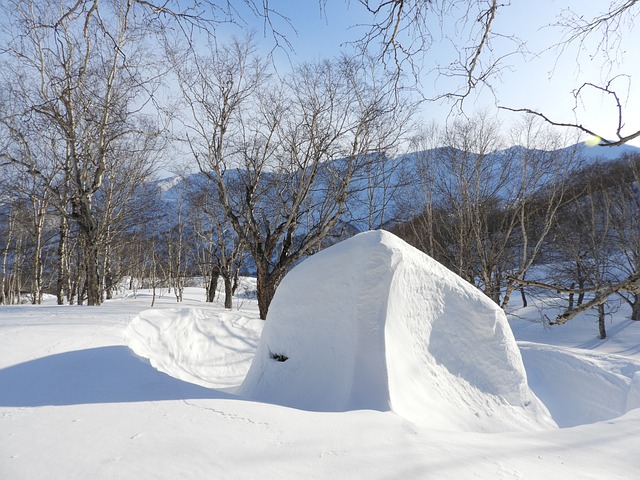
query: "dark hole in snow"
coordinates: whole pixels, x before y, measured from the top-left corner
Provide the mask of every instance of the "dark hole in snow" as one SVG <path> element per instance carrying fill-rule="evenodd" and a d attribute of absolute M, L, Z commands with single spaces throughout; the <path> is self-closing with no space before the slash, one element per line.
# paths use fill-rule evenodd
<path fill-rule="evenodd" d="M 284 362 L 289 359 L 288 358 L 286 355 L 279 354 L 271 352 L 270 353 L 270 358 L 271 358 L 279 362 Z"/>

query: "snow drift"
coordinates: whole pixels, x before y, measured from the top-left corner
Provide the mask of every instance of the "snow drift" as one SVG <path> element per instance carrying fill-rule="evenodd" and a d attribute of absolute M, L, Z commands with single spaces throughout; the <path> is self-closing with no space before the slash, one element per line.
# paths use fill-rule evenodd
<path fill-rule="evenodd" d="M 220 388 L 235 387 L 241 383 L 247 372 L 247 366 L 255 351 L 263 321 L 257 320 L 249 320 L 238 313 L 230 312 L 214 315 L 210 310 L 194 308 L 173 308 L 175 309 L 145 310 L 131 320 L 125 332 L 125 337 L 130 348 L 139 356 L 149 359 L 153 367 L 176 378 L 210 388 Z"/>
<path fill-rule="evenodd" d="M 489 432 L 553 428 L 555 424 L 544 406 L 529 389 L 520 353 L 503 312 L 478 290 L 429 257 L 388 232 L 370 231 L 356 236 L 319 253 L 300 264 L 285 277 L 273 300 L 256 354 L 239 393 L 248 398 L 307 410 L 344 411 L 355 409 L 391 410 L 411 421 L 438 429 Z"/>
<path fill-rule="evenodd" d="M 597 353 L 579 349 L 546 345 L 522 341 L 519 345 L 528 372 L 530 385 L 549 410 L 556 423 L 561 427 L 570 427 L 604 421 L 619 417 L 636 408 L 640 408 L 640 361 L 623 356 Z"/>

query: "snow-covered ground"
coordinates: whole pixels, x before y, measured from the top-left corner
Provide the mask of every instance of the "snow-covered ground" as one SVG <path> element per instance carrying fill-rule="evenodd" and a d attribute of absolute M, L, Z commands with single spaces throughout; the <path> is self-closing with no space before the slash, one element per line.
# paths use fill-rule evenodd
<path fill-rule="evenodd" d="M 453 421 L 452 403 L 431 398 L 429 406 L 442 421 L 436 426 L 415 419 L 394 403 L 395 396 L 412 397 L 412 390 L 397 385 L 409 376 L 437 375 L 439 392 L 456 392 L 457 398 L 469 401 L 468 393 L 481 391 L 480 400 L 490 402 L 507 385 L 517 385 L 518 358 L 509 360 L 510 331 L 500 332 L 500 319 L 490 331 L 477 325 L 484 318 L 476 310 L 471 335 L 485 335 L 479 345 L 456 343 L 435 314 L 421 311 L 439 344 L 429 347 L 430 356 L 412 357 L 408 332 L 423 335 L 426 330 L 410 323 L 426 275 L 413 272 L 421 261 L 406 262 L 413 255 L 396 245 L 406 267 L 399 269 L 398 256 L 390 256 L 391 265 L 374 273 L 394 272 L 387 280 L 391 288 L 378 291 L 365 270 L 342 268 L 354 277 L 341 284 L 326 271 L 324 297 L 305 294 L 305 278 L 316 277 L 327 263 L 318 261 L 284 291 L 301 299 L 293 314 L 315 315 L 317 322 L 330 311 L 329 331 L 317 325 L 306 347 L 295 348 L 274 331 L 264 335 L 290 351 L 270 352 L 290 356 L 281 366 L 296 367 L 295 388 L 305 388 L 324 380 L 323 388 L 342 393 L 346 381 L 353 395 L 336 408 L 308 401 L 294 408 L 280 405 L 278 394 L 265 403 L 255 399 L 267 387 L 252 380 L 238 391 L 259 345 L 262 326 L 255 301 L 241 298 L 230 312 L 217 303 L 205 304 L 203 289 L 188 289 L 182 304 L 166 293 L 150 309 L 150 293 L 124 294 L 100 307 L 56 306 L 50 301 L 41 306 L 0 306 L 0 480 L 34 479 L 397 479 L 638 479 L 640 470 L 640 322 L 631 322 L 624 307 L 610 317 L 607 340 L 598 340 L 595 318 L 586 314 L 551 330 L 534 321 L 540 315 L 535 305 L 512 312 L 509 323 L 523 359 L 529 384 L 560 428 L 551 425 L 490 434 L 465 421 L 462 427 Z M 290 388 L 256 362 L 253 375 L 264 375 L 280 389 Z M 341 298 L 355 296 L 350 304 L 308 304 L 314 298 Z M 426 289 L 434 300 L 452 282 L 438 280 Z M 357 376 L 344 375 L 331 361 L 334 355 L 346 361 Z M 490 366 L 485 356 L 503 352 L 511 364 Z M 292 326 L 286 307 L 275 304 L 280 326 Z M 360 395 L 368 390 L 374 397 L 373 408 L 356 407 L 367 403 Z M 456 322 L 465 314 L 452 306 L 445 317 Z M 379 326 L 390 339 L 375 343 L 380 337 L 366 335 Z M 486 410 L 498 414 L 509 405 L 497 403 Z M 380 354 L 393 352 L 393 359 L 380 366 Z M 389 409 L 380 404 L 380 392 L 388 392 Z M 320 373 L 300 378 L 311 365 Z M 354 328 L 340 324 L 360 317 Z M 351 255 L 345 251 L 337 267 Z M 449 291 L 441 304 L 445 313 Z M 356 383 L 368 375 L 367 386 Z M 499 373 L 514 379 L 492 378 Z"/>

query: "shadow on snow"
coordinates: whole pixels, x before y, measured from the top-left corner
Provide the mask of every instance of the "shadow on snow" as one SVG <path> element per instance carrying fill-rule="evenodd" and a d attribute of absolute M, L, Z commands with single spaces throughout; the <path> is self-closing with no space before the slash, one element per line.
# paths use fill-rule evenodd
<path fill-rule="evenodd" d="M 215 398 L 236 398 L 226 393 L 181 381 L 156 370 L 145 360 L 138 357 L 126 346 L 109 346 L 62 353 L 37 359 L 0 370 L 0 406 L 11 407 L 27 407 L 109 403 Z"/>

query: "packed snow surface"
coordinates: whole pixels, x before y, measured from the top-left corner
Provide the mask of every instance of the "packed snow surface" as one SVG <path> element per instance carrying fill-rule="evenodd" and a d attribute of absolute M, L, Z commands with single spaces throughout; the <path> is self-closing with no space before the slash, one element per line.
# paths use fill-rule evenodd
<path fill-rule="evenodd" d="M 438 429 L 488 432 L 548 428 L 555 426 L 547 410 L 530 390 L 518 348 L 503 311 L 474 287 L 426 255 L 390 233 L 370 230 L 320 252 L 294 268 L 283 280 L 272 303 L 257 352 L 239 394 L 249 398 L 308 410 L 343 411 L 356 409 L 391 410 L 409 420 Z"/>

